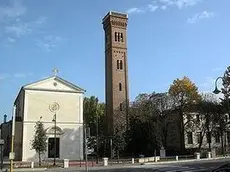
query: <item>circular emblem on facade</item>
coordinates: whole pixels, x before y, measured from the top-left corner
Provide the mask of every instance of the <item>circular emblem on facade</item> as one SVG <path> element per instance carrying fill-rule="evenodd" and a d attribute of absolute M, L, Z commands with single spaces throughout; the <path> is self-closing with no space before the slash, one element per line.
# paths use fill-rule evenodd
<path fill-rule="evenodd" d="M 57 86 L 57 82 L 55 82 L 52 84 L 56 87 Z"/>
<path fill-rule="evenodd" d="M 59 104 L 57 102 L 53 102 L 55 103 L 49 105 L 49 110 L 52 112 L 57 112 L 60 108 Z"/>

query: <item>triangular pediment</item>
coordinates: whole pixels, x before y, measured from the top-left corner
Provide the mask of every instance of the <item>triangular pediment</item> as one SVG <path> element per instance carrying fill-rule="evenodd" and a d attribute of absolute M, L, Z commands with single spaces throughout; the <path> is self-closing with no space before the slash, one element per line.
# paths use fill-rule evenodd
<path fill-rule="evenodd" d="M 24 86 L 23 89 L 41 90 L 47 90 L 62 91 L 79 92 L 84 92 L 85 90 L 59 77 L 55 76 L 53 77 L 48 78 L 29 84 Z"/>

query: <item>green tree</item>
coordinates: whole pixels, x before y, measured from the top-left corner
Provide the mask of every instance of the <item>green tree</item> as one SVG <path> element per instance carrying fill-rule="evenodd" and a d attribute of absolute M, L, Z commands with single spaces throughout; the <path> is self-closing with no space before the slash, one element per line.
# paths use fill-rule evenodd
<path fill-rule="evenodd" d="M 173 119 L 170 118 L 171 114 L 172 104 L 173 103 L 171 97 L 167 94 L 169 93 L 152 93 L 150 96 L 150 100 L 153 104 L 156 109 L 155 114 L 156 112 L 157 120 L 158 128 L 159 130 L 162 142 L 161 145 L 162 146 L 165 148 L 167 148 L 167 141 L 169 125 L 173 123 Z"/>
<path fill-rule="evenodd" d="M 32 141 L 32 149 L 36 149 L 34 150 L 38 153 L 39 157 L 39 166 L 41 166 L 41 154 L 43 154 L 47 149 L 47 140 L 46 131 L 45 131 L 43 123 L 41 121 L 37 121 L 35 127 L 35 132 L 34 137 Z"/>
<path fill-rule="evenodd" d="M 224 99 L 220 99 L 222 100 L 222 106 L 223 106 L 225 111 L 230 115 L 230 65 L 226 70 L 223 77 L 223 85 L 222 92 L 224 95 Z"/>
<path fill-rule="evenodd" d="M 90 128 L 90 132 L 89 145 L 89 149 L 93 149 L 97 151 L 97 156 L 100 152 L 100 154 L 103 154 L 104 150 L 103 149 L 103 145 L 105 137 L 105 104 L 103 103 L 99 103 L 99 99 L 97 97 L 93 96 L 89 97 L 85 97 L 84 100 L 84 120 L 87 126 L 87 128 Z"/>
<path fill-rule="evenodd" d="M 209 135 L 208 138 L 211 139 L 211 136 L 214 135 L 220 134 L 213 130 L 215 130 L 214 121 L 214 117 L 216 114 L 216 109 L 218 104 L 216 98 L 211 94 L 202 94 L 202 100 L 196 105 L 195 110 L 197 112 L 197 116 L 195 120 L 194 121 L 197 127 L 195 127 L 200 129 L 199 138 L 199 144 L 198 149 L 200 150 L 203 143 L 203 139 L 205 135 Z M 211 150 L 211 141 L 208 141 L 209 147 L 210 152 Z M 212 133 L 214 134 L 211 134 Z"/>
<path fill-rule="evenodd" d="M 198 103 L 201 99 L 201 97 L 198 92 L 198 88 L 196 86 L 189 78 L 185 77 L 181 78 L 183 79 L 178 79 L 174 80 L 172 85 L 170 86 L 169 90 L 169 94 L 172 98 L 174 102 L 174 108 L 178 111 L 179 115 L 179 123 L 178 123 L 180 130 L 180 143 L 181 151 L 183 152 L 185 148 L 185 137 L 184 139 L 185 124 L 184 122 L 187 117 L 189 116 L 184 113 L 189 109 L 189 107 L 192 105 Z"/>
<path fill-rule="evenodd" d="M 160 118 L 159 119 L 159 114 L 157 109 L 151 99 L 150 100 L 151 95 L 145 94 L 139 94 L 129 109 L 129 122 L 130 124 L 128 134 L 128 146 L 127 146 L 133 154 L 138 154 L 153 155 L 153 154 L 155 150 L 160 148 L 162 140 L 160 126 L 158 123 Z"/>
<path fill-rule="evenodd" d="M 123 130 L 118 128 L 117 126 L 116 129 L 115 133 L 113 137 L 113 149 L 115 150 L 118 161 L 119 163 L 120 156 L 120 152 L 124 150 L 126 146 L 126 141 L 125 134 L 127 133 L 123 132 Z"/>

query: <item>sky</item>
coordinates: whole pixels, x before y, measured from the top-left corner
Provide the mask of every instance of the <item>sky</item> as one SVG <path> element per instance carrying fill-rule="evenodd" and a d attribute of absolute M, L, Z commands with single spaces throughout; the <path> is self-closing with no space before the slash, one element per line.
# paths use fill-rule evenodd
<path fill-rule="evenodd" d="M 139 93 L 166 92 L 174 79 L 188 76 L 198 87 L 200 92 L 211 92 L 214 88 L 214 81 L 218 76 L 222 76 L 226 68 L 230 63 L 230 19 L 229 0 L 106 0 L 38 0 L 0 0 L 0 122 L 6 113 L 10 117 L 13 103 L 20 89 L 24 85 L 53 75 L 52 70 L 55 66 L 59 71 L 59 76 L 86 90 L 86 96 L 94 95 L 98 97 L 101 102 L 105 102 L 105 67 L 104 44 L 104 33 L 102 23 L 103 17 L 110 11 L 116 11 L 127 13 L 129 17 L 128 26 L 128 65 L 130 100 L 134 100 Z"/>

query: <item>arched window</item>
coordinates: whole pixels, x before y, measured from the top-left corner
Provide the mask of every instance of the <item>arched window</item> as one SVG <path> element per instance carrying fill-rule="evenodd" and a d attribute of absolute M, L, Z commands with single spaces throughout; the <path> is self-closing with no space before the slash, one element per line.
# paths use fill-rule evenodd
<path fill-rule="evenodd" d="M 123 67 L 123 62 L 124 61 L 120 60 L 120 68 L 122 71 Z"/>
<path fill-rule="evenodd" d="M 115 33 L 115 41 L 119 40 L 118 39 L 118 35 L 116 31 Z"/>
<path fill-rule="evenodd" d="M 119 83 L 119 91 L 122 91 L 122 83 Z"/>

